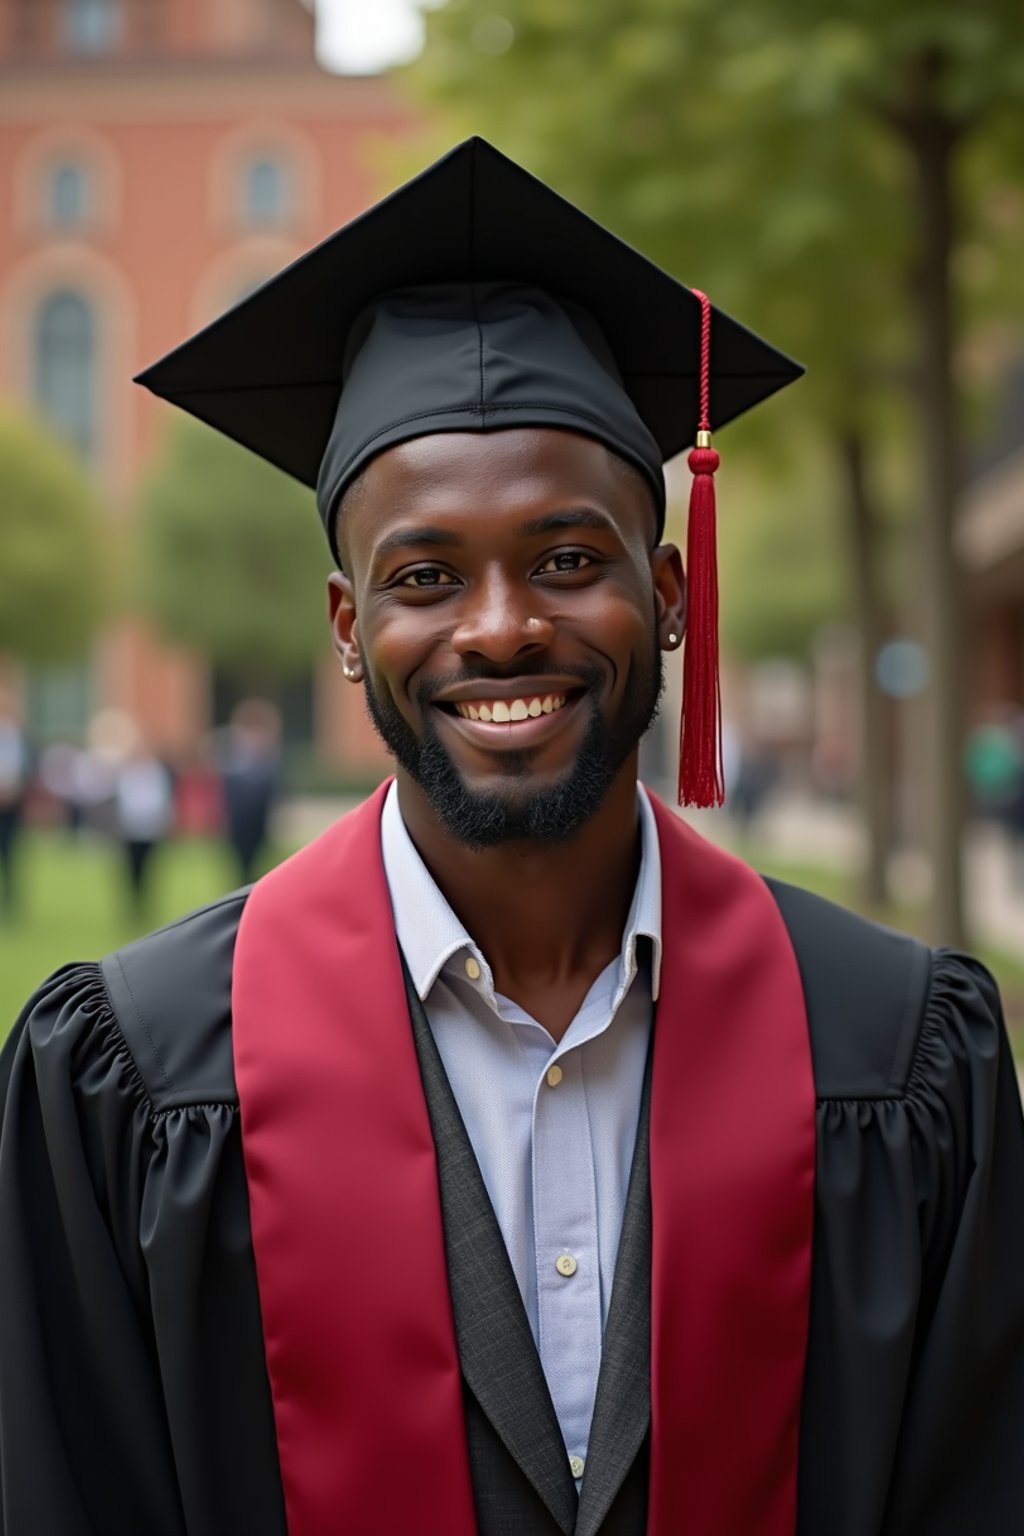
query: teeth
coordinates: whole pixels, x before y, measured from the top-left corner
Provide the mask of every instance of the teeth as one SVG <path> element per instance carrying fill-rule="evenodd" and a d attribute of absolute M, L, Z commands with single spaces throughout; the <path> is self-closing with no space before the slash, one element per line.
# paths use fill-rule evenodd
<path fill-rule="evenodd" d="M 458 714 L 467 719 L 485 722 L 506 723 L 517 722 L 551 713 L 563 707 L 566 701 L 565 695 L 548 695 L 541 698 L 535 696 L 528 702 L 521 697 L 510 701 L 494 700 L 490 704 L 457 703 L 455 707 Z"/>

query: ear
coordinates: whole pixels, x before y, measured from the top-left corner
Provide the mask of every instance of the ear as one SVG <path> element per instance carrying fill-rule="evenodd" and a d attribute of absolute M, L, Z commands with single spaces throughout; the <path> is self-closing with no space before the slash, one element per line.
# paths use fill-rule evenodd
<path fill-rule="evenodd" d="M 657 633 L 661 650 L 675 650 L 681 644 L 685 630 L 687 607 L 687 590 L 681 555 L 677 547 L 671 543 L 655 547 L 651 554 L 651 564 L 654 587 Z"/>
<path fill-rule="evenodd" d="M 333 648 L 341 661 L 345 678 L 354 682 L 362 680 L 362 663 L 359 648 L 355 597 L 351 581 L 343 572 L 331 572 L 328 577 L 328 612 L 332 633 Z"/>

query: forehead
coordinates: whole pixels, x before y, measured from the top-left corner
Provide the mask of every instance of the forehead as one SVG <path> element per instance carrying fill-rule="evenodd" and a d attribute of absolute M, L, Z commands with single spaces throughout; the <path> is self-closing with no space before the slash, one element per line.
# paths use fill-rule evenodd
<path fill-rule="evenodd" d="M 605 512 L 626 543 L 640 536 L 649 545 L 656 524 L 653 497 L 640 474 L 596 440 L 572 431 L 541 426 L 484 432 L 442 433 L 425 436 L 389 448 L 370 462 L 352 496 L 344 502 L 339 531 L 344 545 L 359 557 L 371 556 L 375 542 L 400 521 L 403 526 L 446 518 L 460 520 L 460 534 L 471 536 L 475 526 L 484 534 L 494 533 L 503 521 L 533 517 L 558 508 L 591 506 Z"/>

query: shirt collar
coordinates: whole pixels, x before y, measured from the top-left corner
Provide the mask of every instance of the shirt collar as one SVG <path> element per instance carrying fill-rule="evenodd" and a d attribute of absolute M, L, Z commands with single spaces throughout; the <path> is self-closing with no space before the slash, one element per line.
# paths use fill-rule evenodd
<path fill-rule="evenodd" d="M 385 799 L 381 824 L 382 852 L 398 940 L 420 1000 L 424 1003 L 440 972 L 451 957 L 466 948 L 485 967 L 485 959 L 429 873 L 408 832 L 399 807 L 397 783 L 392 783 Z M 660 851 L 654 815 L 645 788 L 638 784 L 638 804 L 641 832 L 641 864 L 623 936 L 621 963 L 623 977 L 635 974 L 637 940 L 645 935 L 651 941 L 651 997 L 658 999 L 662 948 Z"/>

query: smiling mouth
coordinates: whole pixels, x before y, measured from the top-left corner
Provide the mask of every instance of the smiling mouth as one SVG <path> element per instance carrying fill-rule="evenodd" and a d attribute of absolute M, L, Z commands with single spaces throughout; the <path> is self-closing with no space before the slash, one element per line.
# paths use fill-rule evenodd
<path fill-rule="evenodd" d="M 556 712 L 565 706 L 568 695 L 564 693 L 525 695 L 509 699 L 490 699 L 484 696 L 476 700 L 468 700 L 446 706 L 463 719 L 488 723 L 515 724 Z"/>

